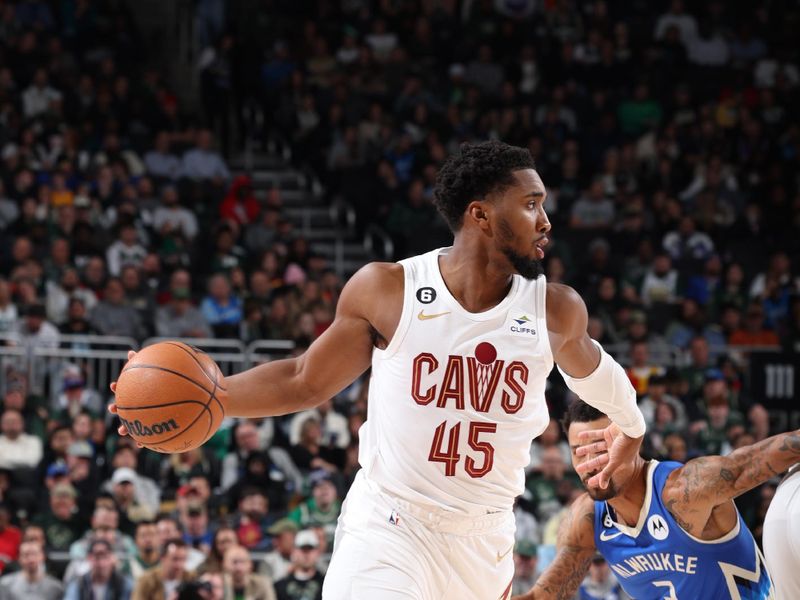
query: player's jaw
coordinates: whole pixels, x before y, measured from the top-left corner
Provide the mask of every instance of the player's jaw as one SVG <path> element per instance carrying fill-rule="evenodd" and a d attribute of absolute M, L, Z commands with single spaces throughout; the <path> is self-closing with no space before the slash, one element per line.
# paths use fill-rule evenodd
<path fill-rule="evenodd" d="M 543 255 L 540 246 L 542 241 L 538 240 L 534 243 L 533 250 L 533 255 L 525 255 L 518 252 L 510 246 L 503 246 L 501 250 L 516 272 L 524 278 L 530 280 L 534 280 L 544 273 L 539 254 Z M 541 236 L 546 240 L 546 236 Z"/>
<path fill-rule="evenodd" d="M 583 475 L 581 479 L 583 485 L 589 495 L 593 500 L 602 501 L 611 499 L 617 496 L 619 491 L 612 477 L 608 484 L 608 487 L 604 489 L 596 486 L 591 486 L 588 484 L 588 480 L 601 471 L 596 470 Z"/>

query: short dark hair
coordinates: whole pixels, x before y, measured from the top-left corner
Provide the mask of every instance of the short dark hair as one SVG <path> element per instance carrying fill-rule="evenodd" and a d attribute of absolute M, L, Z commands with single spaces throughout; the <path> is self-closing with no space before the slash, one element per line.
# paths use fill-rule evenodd
<path fill-rule="evenodd" d="M 570 426 L 573 422 L 584 423 L 593 421 L 608 416 L 578 398 L 568 405 L 566 412 L 560 421 L 564 432 L 567 435 Z"/>
<path fill-rule="evenodd" d="M 170 548 L 180 549 L 188 547 L 187 543 L 182 539 L 178 538 L 172 538 L 165 541 L 162 549 L 161 556 L 163 559 L 168 553 Z"/>
<path fill-rule="evenodd" d="M 494 140 L 483 142 L 461 144 L 460 153 L 449 157 L 439 171 L 434 192 L 434 203 L 454 233 L 462 227 L 464 212 L 471 201 L 485 198 L 489 193 L 501 191 L 513 184 L 512 173 L 517 170 L 528 169 L 535 169 L 534 161 L 527 149 L 513 146 Z"/>

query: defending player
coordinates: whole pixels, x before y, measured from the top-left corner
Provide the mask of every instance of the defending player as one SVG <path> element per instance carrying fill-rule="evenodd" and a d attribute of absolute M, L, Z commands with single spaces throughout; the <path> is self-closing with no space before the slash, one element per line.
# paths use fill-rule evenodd
<path fill-rule="evenodd" d="M 778 487 L 766 513 L 763 526 L 762 543 L 765 556 L 776 591 L 776 600 L 795 600 L 800 598 L 800 463 L 797 463 L 787 474 Z"/>
<path fill-rule="evenodd" d="M 647 461 L 637 456 L 635 461 L 616 470 L 607 488 L 598 487 L 597 471 L 607 463 L 606 447 L 614 434 L 607 417 L 584 402 L 576 401 L 569 408 L 563 422 L 572 450 L 573 464 L 588 491 L 574 502 L 559 532 L 557 556 L 529 593 L 513 600 L 534 600 L 572 598 L 588 569 L 590 560 L 597 550 L 605 557 L 625 591 L 632 597 L 642 600 L 713 600 L 717 599 L 750 600 L 774 598 L 774 588 L 759 549 L 733 503 L 733 498 L 763 483 L 800 459 L 800 432 L 784 433 L 736 450 L 727 456 L 705 456 L 686 463 Z"/>
<path fill-rule="evenodd" d="M 549 419 L 544 397 L 545 379 L 556 361 L 571 389 L 609 414 L 625 434 L 616 437 L 602 479 L 636 457 L 645 427 L 633 390 L 621 367 L 588 337 L 586 305 L 571 287 L 545 283 L 540 264 L 551 227 L 543 207 L 546 192 L 528 151 L 495 141 L 463 145 L 461 154 L 450 158 L 439 173 L 435 195 L 437 206 L 454 232 L 454 245 L 393 264 L 369 264 L 352 277 L 342 292 L 334 322 L 300 358 L 271 362 L 227 379 L 230 416 L 280 415 L 313 407 L 333 396 L 372 366 L 368 418 L 360 434 L 360 471 L 343 506 L 323 595 L 326 600 L 394 599 L 495 599 L 508 597 L 513 573 L 514 499 L 522 490 L 531 440 L 545 429 Z"/>

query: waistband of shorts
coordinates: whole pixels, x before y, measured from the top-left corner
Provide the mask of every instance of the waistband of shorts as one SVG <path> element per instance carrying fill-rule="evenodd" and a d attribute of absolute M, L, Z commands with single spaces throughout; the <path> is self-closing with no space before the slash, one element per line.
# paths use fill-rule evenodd
<path fill-rule="evenodd" d="M 488 533 L 497 530 L 514 523 L 514 516 L 512 511 L 505 511 L 491 512 L 481 515 L 463 515 L 435 507 L 423 506 L 400 498 L 386 490 L 374 481 L 364 478 L 364 482 L 369 491 L 384 500 L 402 519 L 403 515 L 410 516 L 431 530 L 435 532 L 469 536 Z"/>

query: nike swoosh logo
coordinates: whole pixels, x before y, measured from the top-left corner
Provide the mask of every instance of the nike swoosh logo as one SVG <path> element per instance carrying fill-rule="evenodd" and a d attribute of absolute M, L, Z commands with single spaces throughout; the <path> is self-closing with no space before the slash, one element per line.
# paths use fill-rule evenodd
<path fill-rule="evenodd" d="M 621 535 L 623 535 L 623 532 L 619 531 L 615 533 L 608 535 L 607 535 L 605 530 L 600 533 L 600 537 L 601 541 L 608 541 L 613 539 Z"/>
<path fill-rule="evenodd" d="M 514 546 L 513 544 L 505 553 L 501 554 L 500 554 L 498 550 L 496 558 L 496 562 L 499 563 L 513 550 Z"/>
<path fill-rule="evenodd" d="M 421 310 L 417 316 L 418 320 L 426 320 L 433 319 L 450 314 L 450 311 L 440 313 L 432 314 L 424 314 L 424 310 Z"/>

